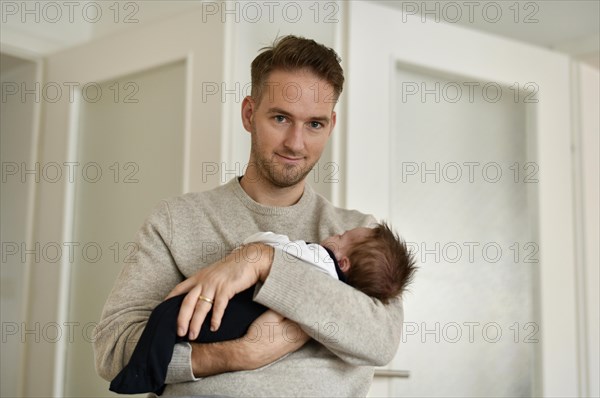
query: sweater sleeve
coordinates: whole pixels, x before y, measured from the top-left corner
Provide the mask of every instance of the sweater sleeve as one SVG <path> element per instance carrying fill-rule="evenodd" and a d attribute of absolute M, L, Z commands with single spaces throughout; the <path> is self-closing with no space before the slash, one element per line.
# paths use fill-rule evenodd
<path fill-rule="evenodd" d="M 171 289 L 184 279 L 176 265 L 169 248 L 172 238 L 172 223 L 167 202 L 163 201 L 146 220 L 137 235 L 137 249 L 134 263 L 125 263 L 105 304 L 94 342 L 95 362 L 97 373 L 106 380 L 112 380 L 128 362 L 153 309 L 162 302 Z M 191 350 L 189 344 L 177 344 L 167 372 L 167 381 L 171 383 L 194 380 L 191 362 Z"/>
<path fill-rule="evenodd" d="M 288 236 L 274 233 L 269 231 L 256 233 L 250 236 L 244 240 L 243 244 L 258 242 L 264 243 L 276 248 L 282 249 L 288 259 L 296 259 L 301 260 L 316 267 L 322 272 L 327 274 L 335 279 L 339 279 L 333 260 L 324 248 L 318 244 L 305 242 L 301 240 L 291 241 Z"/>
<path fill-rule="evenodd" d="M 255 300 L 299 324 L 302 329 L 347 363 L 359 366 L 384 366 L 393 359 L 400 341 L 403 318 L 403 306 L 400 298 L 391 300 L 389 304 L 385 305 L 354 288 L 324 275 L 313 267 L 300 261 L 291 262 L 280 249 L 275 249 L 274 258 L 270 272 L 264 283 L 256 292 Z"/>

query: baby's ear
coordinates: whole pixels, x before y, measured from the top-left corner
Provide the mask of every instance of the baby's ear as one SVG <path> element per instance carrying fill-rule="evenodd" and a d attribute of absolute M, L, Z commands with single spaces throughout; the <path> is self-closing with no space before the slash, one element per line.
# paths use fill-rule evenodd
<path fill-rule="evenodd" d="M 350 261 L 348 257 L 346 256 L 342 256 L 340 260 L 338 262 L 340 268 L 344 273 L 348 271 L 350 267 Z"/>

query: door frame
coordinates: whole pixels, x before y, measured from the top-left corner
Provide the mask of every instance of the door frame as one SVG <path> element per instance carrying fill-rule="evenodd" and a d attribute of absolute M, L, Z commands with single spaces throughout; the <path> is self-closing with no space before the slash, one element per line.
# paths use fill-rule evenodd
<path fill-rule="evenodd" d="M 390 190 L 393 140 L 394 75 L 398 62 L 427 70 L 434 70 L 456 76 L 468 76 L 479 81 L 495 82 L 508 87 L 515 83 L 535 82 L 539 88 L 531 125 L 533 156 L 539 167 L 539 183 L 537 187 L 537 222 L 535 226 L 539 247 L 540 266 L 535 288 L 541 336 L 536 356 L 536 372 L 533 395 L 556 396 L 578 396 L 580 389 L 578 378 L 578 349 L 575 254 L 572 182 L 570 82 L 570 61 L 567 56 L 537 47 L 445 23 L 422 22 L 420 16 L 409 15 L 382 5 L 353 0 L 349 5 L 348 51 L 347 138 L 346 159 L 359 159 L 347 164 L 348 172 L 344 196 L 348 207 L 360 209 L 385 219 L 391 217 Z M 365 151 L 366 148 L 384 148 L 381 150 Z"/>

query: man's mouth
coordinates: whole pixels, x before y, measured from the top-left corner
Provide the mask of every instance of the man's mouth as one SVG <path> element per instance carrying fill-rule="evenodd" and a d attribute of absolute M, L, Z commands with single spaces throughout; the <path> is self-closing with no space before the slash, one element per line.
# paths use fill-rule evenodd
<path fill-rule="evenodd" d="M 275 154 L 284 161 L 287 162 L 294 163 L 298 163 L 304 159 L 304 157 L 300 156 L 301 157 L 296 156 L 284 155 L 277 153 Z"/>

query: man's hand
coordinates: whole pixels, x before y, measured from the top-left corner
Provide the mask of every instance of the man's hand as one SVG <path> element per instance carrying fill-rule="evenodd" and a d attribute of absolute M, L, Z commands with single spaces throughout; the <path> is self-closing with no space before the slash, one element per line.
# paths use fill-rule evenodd
<path fill-rule="evenodd" d="M 211 322 L 211 330 L 215 331 L 219 328 L 222 317 L 229 300 L 236 294 L 250 287 L 259 281 L 264 281 L 270 270 L 273 256 L 273 247 L 255 242 L 237 249 L 223 259 L 198 271 L 195 275 L 178 284 L 165 299 L 188 292 L 182 304 L 177 321 L 177 332 L 179 336 L 184 336 L 189 331 L 189 340 L 196 340 L 206 315 L 213 306 L 213 314 Z"/>
<path fill-rule="evenodd" d="M 231 371 L 249 370 L 256 369 L 271 363 L 287 354 L 295 351 L 302 347 L 310 338 L 296 323 L 285 318 L 272 310 L 268 310 L 255 320 L 249 328 L 248 333 L 241 339 L 219 343 L 205 344 L 192 343 L 192 366 L 195 377 L 204 377 Z"/>

